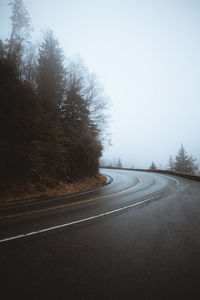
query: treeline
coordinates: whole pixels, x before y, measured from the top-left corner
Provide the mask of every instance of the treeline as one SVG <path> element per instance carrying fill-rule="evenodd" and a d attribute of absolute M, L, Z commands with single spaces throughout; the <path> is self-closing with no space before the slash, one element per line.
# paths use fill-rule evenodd
<path fill-rule="evenodd" d="M 51 30 L 46 31 L 38 47 L 33 46 L 30 41 L 31 29 L 29 16 L 22 0 L 16 0 L 11 3 L 12 13 L 11 17 L 12 29 L 10 36 L 6 41 L 0 41 L 0 164 L 1 184 L 7 186 L 13 183 L 32 183 L 37 186 L 52 186 L 58 181 L 63 180 L 71 182 L 84 176 L 91 176 L 98 173 L 99 161 L 102 150 L 102 136 L 105 120 L 104 111 L 107 103 L 102 91 L 93 75 L 89 74 L 82 63 L 70 61 L 66 63 L 65 58 L 57 40 Z"/>
<path fill-rule="evenodd" d="M 174 159 L 171 155 L 168 161 L 168 165 L 164 168 L 164 170 L 179 172 L 179 173 L 192 174 L 192 175 L 199 174 L 198 169 L 199 171 L 199 165 L 196 161 L 196 160 L 192 155 L 188 155 L 183 145 L 182 144 L 177 154 Z M 118 158 L 118 160 L 108 161 L 107 162 L 101 159 L 100 161 L 101 167 L 112 168 L 126 169 L 130 169 L 134 170 L 134 165 L 127 167 L 129 168 L 123 166 L 121 158 Z M 149 166 L 149 170 L 162 170 L 162 166 L 158 168 L 156 164 L 152 161 L 151 165 Z M 138 168 L 136 170 L 140 169 L 141 170 L 143 170 L 142 169 Z"/>
<path fill-rule="evenodd" d="M 196 162 L 196 159 L 191 155 L 189 156 L 186 151 L 183 145 L 182 144 L 177 154 L 174 159 L 171 154 L 168 163 L 168 168 L 166 168 L 170 171 L 173 171 L 181 173 L 191 174 L 195 174 L 199 172 L 198 171 L 199 166 Z M 149 168 L 151 170 L 156 170 L 157 168 L 156 164 L 153 162 L 152 162 Z"/>
<path fill-rule="evenodd" d="M 183 145 L 182 144 L 175 158 L 171 157 L 173 156 L 171 155 L 168 162 L 168 166 L 170 171 L 174 171 L 182 173 L 194 174 L 198 172 L 199 166 L 197 162 L 196 164 L 196 159 L 191 155 L 189 156 L 186 151 Z"/>

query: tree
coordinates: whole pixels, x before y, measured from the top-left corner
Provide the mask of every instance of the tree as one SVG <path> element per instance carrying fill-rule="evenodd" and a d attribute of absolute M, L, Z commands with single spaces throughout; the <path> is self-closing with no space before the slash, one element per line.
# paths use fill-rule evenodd
<path fill-rule="evenodd" d="M 172 156 L 171 154 L 168 162 L 169 170 L 172 171 L 173 171 L 175 166 L 174 165 L 174 161 Z"/>
<path fill-rule="evenodd" d="M 43 40 L 39 48 L 39 56 L 37 70 L 37 75 L 38 93 L 43 103 L 47 104 L 51 104 L 59 108 L 61 105 L 64 98 L 66 81 L 66 72 L 64 66 L 64 58 L 62 50 L 59 46 L 58 40 L 54 37 L 52 30 L 48 30 L 44 35 Z"/>
<path fill-rule="evenodd" d="M 198 170 L 198 166 L 195 161 L 197 160 L 195 159 L 194 159 L 192 155 L 190 156 L 188 156 L 186 151 L 183 145 L 182 144 L 178 152 L 178 153 L 175 158 L 174 165 L 174 170 L 178 172 L 185 173 L 194 173 Z"/>
<path fill-rule="evenodd" d="M 26 48 L 26 49 L 23 62 L 23 79 L 25 83 L 31 86 L 35 90 L 37 90 L 37 81 L 36 77 L 37 71 L 37 61 L 38 57 L 37 56 L 37 52 L 36 45 L 32 44 Z"/>
<path fill-rule="evenodd" d="M 5 59 L 5 46 L 2 40 L 0 40 L 0 60 L 2 63 Z"/>
<path fill-rule="evenodd" d="M 149 168 L 151 170 L 156 170 L 157 168 L 154 162 L 152 162 Z"/>
<path fill-rule="evenodd" d="M 8 63 L 8 61 L 0 62 L 0 139 L 0 163 L 3 177 L 6 182 L 8 177 L 15 178 L 18 182 L 22 177 L 26 179 L 27 171 L 27 158 L 28 154 L 31 149 L 28 149 L 32 140 L 36 139 L 39 131 L 38 129 L 39 113 L 38 102 L 35 93 L 27 86 L 18 79 L 13 66 Z"/>
<path fill-rule="evenodd" d="M 10 38 L 7 41 L 7 45 L 8 53 L 7 55 L 8 59 L 15 67 L 19 77 L 21 76 L 22 68 L 22 59 L 24 51 L 26 45 L 29 41 L 31 29 L 30 22 L 30 18 L 28 13 L 24 5 L 23 0 L 15 0 L 9 4 L 11 6 L 12 10 L 12 14 L 10 18 L 12 23 L 12 26 Z"/>
<path fill-rule="evenodd" d="M 95 176 L 98 172 L 99 162 L 102 152 L 101 131 L 105 129 L 103 111 L 105 107 L 105 101 L 103 94 L 93 76 L 91 76 L 83 65 L 75 62 L 68 64 L 66 72 L 63 52 L 52 32 L 48 30 L 44 35 L 38 51 L 32 46 L 27 47 L 29 39 L 30 27 L 30 20 L 22 0 L 12 0 L 12 30 L 10 38 L 5 45 L 0 39 L 0 162 L 3 178 L 0 183 L 6 189 L 17 182 L 22 187 L 32 185 L 36 187 L 48 186 L 52 187 L 62 181 L 73 181 L 85 176 Z"/>
<path fill-rule="evenodd" d="M 30 18 L 29 14 L 24 5 L 23 0 L 15 0 L 9 4 L 11 6 L 12 10 L 12 15 L 10 18 L 12 22 L 12 28 L 10 40 L 12 41 L 18 38 L 20 38 L 20 42 L 27 41 L 30 37 L 31 26 L 30 25 Z"/>
<path fill-rule="evenodd" d="M 122 168 L 122 162 L 120 158 L 119 157 L 116 165 L 117 168 Z"/>
<path fill-rule="evenodd" d="M 70 90 L 72 86 L 73 86 L 82 98 L 89 113 L 88 117 L 90 121 L 90 130 L 97 136 L 101 143 L 105 145 L 109 143 L 110 141 L 108 133 L 107 134 L 108 116 L 105 112 L 109 106 L 109 100 L 104 94 L 103 88 L 99 84 L 94 74 L 89 73 L 86 67 L 85 67 L 80 59 L 73 60 L 75 61 L 70 61 L 67 67 L 67 90 Z"/>
<path fill-rule="evenodd" d="M 68 134 L 68 148 L 70 149 L 71 157 L 71 168 L 73 177 L 78 176 L 75 174 L 82 174 L 87 172 L 88 176 L 94 174 L 98 172 L 99 162 L 99 158 L 101 155 L 102 147 L 101 142 L 98 136 L 99 131 L 96 123 L 92 120 L 86 94 L 85 92 L 86 84 L 84 73 L 81 71 L 83 70 L 82 65 L 75 63 L 69 63 L 67 70 L 67 84 L 65 94 L 65 98 L 62 105 L 61 109 L 64 122 L 65 130 Z"/>
<path fill-rule="evenodd" d="M 92 123 L 96 125 L 96 129 L 98 129 L 98 135 L 104 145 L 105 146 L 110 144 L 110 135 L 109 135 L 107 130 L 106 129 L 108 125 L 108 117 L 109 117 L 105 112 L 109 107 L 109 98 L 105 97 L 103 89 L 98 83 L 95 75 L 93 74 L 89 74 L 85 71 L 86 77 L 86 82 L 84 92 L 90 114 L 89 116 Z"/>

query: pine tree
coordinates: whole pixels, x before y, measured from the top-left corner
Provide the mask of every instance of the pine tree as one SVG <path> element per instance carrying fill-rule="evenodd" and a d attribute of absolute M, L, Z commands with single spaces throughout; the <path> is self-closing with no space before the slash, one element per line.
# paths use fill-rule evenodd
<path fill-rule="evenodd" d="M 37 56 L 37 52 L 36 45 L 32 44 L 30 44 L 28 48 L 27 46 L 24 56 L 23 67 L 23 79 L 26 84 L 30 86 L 35 90 L 37 90 L 37 81 L 36 77 L 37 69 L 37 61 L 38 57 Z"/>
<path fill-rule="evenodd" d="M 3 62 L 5 59 L 5 46 L 2 40 L 0 40 L 0 62 Z"/>
<path fill-rule="evenodd" d="M 193 156 L 188 156 L 186 151 L 183 145 L 181 145 L 180 149 L 178 152 L 178 153 L 175 158 L 174 165 L 174 170 L 178 172 L 185 173 L 194 173 L 198 170 L 198 166 L 195 161 L 197 160 L 192 157 Z"/>
<path fill-rule="evenodd" d="M 153 162 L 152 162 L 149 168 L 151 170 L 156 170 L 157 168 L 155 163 Z"/>
<path fill-rule="evenodd" d="M 174 170 L 174 161 L 172 156 L 171 154 L 168 162 L 169 170 L 172 171 Z"/>
<path fill-rule="evenodd" d="M 22 178 L 26 179 L 27 171 L 27 157 L 32 148 L 29 146 L 32 141 L 36 139 L 39 131 L 38 125 L 40 109 L 38 107 L 38 102 L 35 93 L 27 86 L 17 78 L 14 66 L 5 61 L 0 63 L 0 140 L 0 163 L 4 182 L 8 177 L 19 180 Z"/>
<path fill-rule="evenodd" d="M 8 59 L 13 65 L 16 69 L 16 71 L 19 77 L 21 76 L 22 70 L 22 63 L 24 50 L 28 42 L 29 42 L 31 29 L 30 22 L 30 18 L 28 13 L 24 5 L 23 0 L 14 0 L 14 1 L 10 3 L 10 5 L 12 9 L 12 13 L 11 18 L 12 26 L 10 38 L 7 41 L 7 49 L 8 53 L 7 55 Z"/>
<path fill-rule="evenodd" d="M 38 85 L 38 93 L 41 99 L 44 103 L 48 103 L 53 105 L 59 108 L 61 105 L 64 97 L 66 81 L 66 74 L 65 69 L 63 64 L 64 58 L 62 51 L 57 40 L 54 36 L 52 31 L 48 30 L 45 34 L 42 42 L 39 48 L 39 55 L 37 71 L 38 71 L 37 81 Z"/>
<path fill-rule="evenodd" d="M 22 186 L 26 186 L 30 183 L 36 186 L 52 186 L 62 180 L 71 181 L 86 176 L 97 175 L 99 166 L 99 161 L 102 151 L 102 147 L 100 135 L 103 117 L 104 100 L 98 91 L 95 81 L 89 79 L 87 70 L 81 65 L 74 63 L 66 70 L 64 64 L 64 56 L 58 43 L 51 30 L 47 31 L 39 47 L 39 53 L 35 52 L 34 48 L 27 47 L 30 34 L 30 20 L 22 0 L 14 0 L 11 4 L 12 10 L 12 31 L 6 45 L 0 41 L 0 158 L 0 164 L 3 178 L 0 183 L 6 189 L 17 182 Z"/>
<path fill-rule="evenodd" d="M 116 167 L 121 168 L 122 168 L 122 162 L 120 158 L 119 157 L 117 163 Z"/>

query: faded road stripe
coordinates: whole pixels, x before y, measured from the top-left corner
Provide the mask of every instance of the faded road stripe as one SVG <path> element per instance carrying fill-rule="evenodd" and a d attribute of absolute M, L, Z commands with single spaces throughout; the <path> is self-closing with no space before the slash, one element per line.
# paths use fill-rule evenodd
<path fill-rule="evenodd" d="M 155 199 L 157 197 L 152 197 L 145 200 L 129 205 L 113 210 L 103 213 L 89 217 L 82 219 L 81 219 L 67 223 L 51 227 L 46 228 L 36 231 L 31 232 L 24 234 L 17 235 L 12 237 L 5 238 L 0 240 L 0 243 L 2 243 L 13 240 L 27 237 L 33 235 L 39 234 L 45 232 L 55 230 L 61 228 L 66 227 L 88 221 L 102 217 L 116 213 L 133 207 L 140 205 Z"/>

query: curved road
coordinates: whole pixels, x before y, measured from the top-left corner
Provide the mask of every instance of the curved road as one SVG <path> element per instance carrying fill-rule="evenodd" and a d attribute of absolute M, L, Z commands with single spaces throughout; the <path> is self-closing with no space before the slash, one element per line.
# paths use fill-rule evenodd
<path fill-rule="evenodd" d="M 101 172 L 114 179 L 111 183 L 96 190 L 60 198 L 26 203 L 21 203 L 11 207 L 1 206 L 0 211 L 0 289 L 1 299 L 171 299 L 199 299 L 200 273 L 200 183 L 176 177 L 158 174 L 132 171 L 102 169 Z"/>

